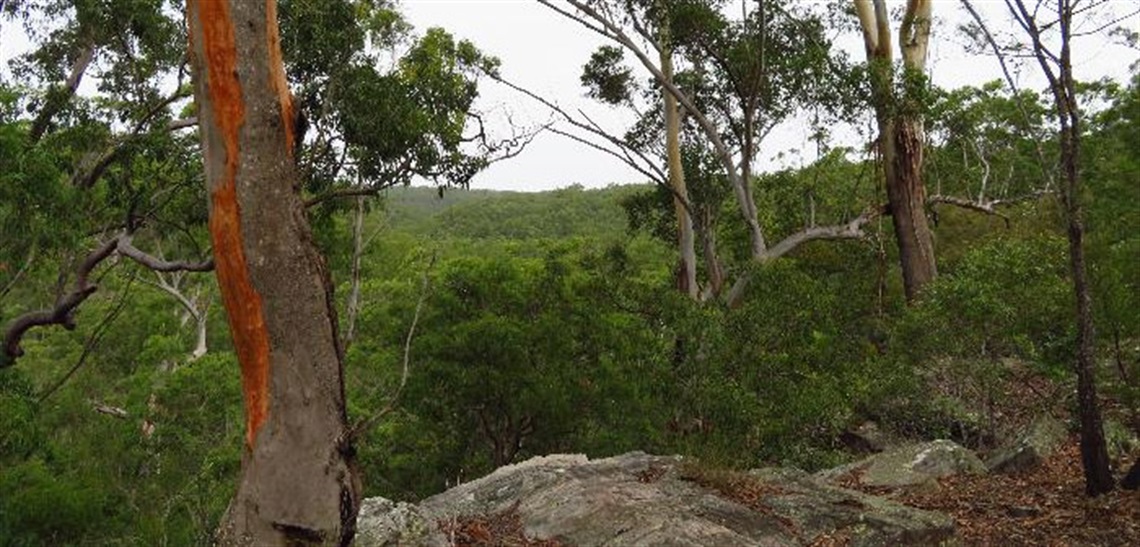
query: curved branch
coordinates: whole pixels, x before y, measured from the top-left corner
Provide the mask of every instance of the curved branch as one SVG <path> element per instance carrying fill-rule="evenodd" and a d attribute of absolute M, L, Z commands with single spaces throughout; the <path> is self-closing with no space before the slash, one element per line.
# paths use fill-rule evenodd
<path fill-rule="evenodd" d="M 89 275 L 99 264 L 113 253 L 117 244 L 117 239 L 111 239 L 90 253 L 80 265 L 74 289 L 69 293 L 59 298 L 52 309 L 30 312 L 18 317 L 9 324 L 4 339 L 4 353 L 0 358 L 0 368 L 12 365 L 24 352 L 20 344 L 25 333 L 36 326 L 59 325 L 70 331 L 76 327 L 74 320 L 74 310 L 96 291 L 97 287 L 89 282 Z"/>
<path fill-rule="evenodd" d="M 781 257 L 803 244 L 818 240 L 863 239 L 866 235 L 863 231 L 863 226 L 888 213 L 889 205 L 881 205 L 870 209 L 854 219 L 844 224 L 810 227 L 789 236 L 774 245 L 761 255 L 754 257 L 754 261 L 763 264 Z M 730 289 L 726 297 L 726 303 L 731 308 L 736 308 L 742 303 L 743 297 L 750 282 L 750 276 L 746 273 L 739 277 Z"/>
<path fill-rule="evenodd" d="M 996 209 L 1000 206 L 1007 206 L 1026 201 L 1031 201 L 1053 193 L 1051 191 L 1043 190 L 1013 198 L 990 200 L 977 200 L 937 194 L 928 197 L 926 201 L 927 205 L 945 204 L 998 217 L 1004 220 L 1007 228 L 1011 226 L 1011 218 Z"/>
<path fill-rule="evenodd" d="M 213 271 L 214 263 L 212 259 L 201 262 L 193 262 L 180 261 L 172 262 L 149 255 L 133 246 L 131 234 L 123 234 L 117 238 L 117 251 L 122 255 L 152 270 L 159 272 L 175 272 L 179 271 L 200 272 Z"/>
<path fill-rule="evenodd" d="M 97 291 L 98 286 L 90 281 L 89 276 L 97 266 L 117 251 L 121 254 L 148 268 L 162 272 L 185 271 L 203 272 L 213 270 L 213 260 L 200 263 L 170 262 L 147 255 L 131 245 L 131 235 L 125 233 L 110 239 L 88 254 L 78 268 L 75 285 L 72 291 L 60 297 L 52 308 L 25 313 L 12 321 L 7 327 L 4 337 L 4 352 L 0 356 L 0 368 L 12 365 L 24 352 L 20 345 L 23 337 L 30 329 L 43 326 L 59 325 L 68 330 L 75 329 L 74 312 L 87 298 Z"/>

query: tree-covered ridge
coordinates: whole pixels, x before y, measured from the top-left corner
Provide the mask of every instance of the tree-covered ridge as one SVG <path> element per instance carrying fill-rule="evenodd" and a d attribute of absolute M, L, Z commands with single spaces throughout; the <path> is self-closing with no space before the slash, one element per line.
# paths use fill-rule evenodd
<path fill-rule="evenodd" d="M 447 190 L 440 196 L 436 189 L 411 187 L 390 190 L 386 195 L 384 207 L 393 229 L 419 232 L 423 220 L 431 220 L 431 233 L 445 237 L 480 239 L 528 239 L 582 237 L 607 238 L 620 235 L 626 226 L 627 220 L 619 204 L 621 199 L 636 192 L 638 188 L 630 186 L 616 186 L 600 190 L 587 190 L 579 186 L 571 186 L 563 189 L 537 193 L 466 190 Z"/>

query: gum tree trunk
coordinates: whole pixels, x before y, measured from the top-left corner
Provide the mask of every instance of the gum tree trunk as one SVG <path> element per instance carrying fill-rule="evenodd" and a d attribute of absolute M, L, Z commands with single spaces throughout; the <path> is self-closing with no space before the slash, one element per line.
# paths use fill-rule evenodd
<path fill-rule="evenodd" d="M 293 156 L 293 108 L 281 61 L 274 0 L 188 0 L 187 16 L 209 200 L 209 230 L 214 249 L 217 277 L 240 365 L 246 417 L 246 432 L 239 486 L 217 533 L 219 543 L 227 545 L 284 545 L 347 544 L 353 536 L 360 491 L 348 444 L 341 357 L 331 287 L 323 259 L 317 252 L 296 186 L 297 170 Z"/>
<path fill-rule="evenodd" d="M 678 269 L 677 282 L 678 289 L 694 300 L 698 299 L 699 291 L 696 275 L 696 257 L 693 219 L 688 208 L 688 194 L 682 164 L 680 138 L 680 125 L 678 103 L 675 97 L 667 91 L 663 91 L 664 113 L 669 182 L 674 194 L 675 213 L 678 224 L 678 235 L 680 262 Z M 661 51 L 660 57 L 663 74 L 671 83 L 673 76 L 672 52 L 666 44 Z"/>
<path fill-rule="evenodd" d="M 897 91 L 893 65 L 892 38 L 886 0 L 854 0 L 857 16 L 861 25 L 871 73 L 873 98 L 879 129 L 879 143 L 882 156 L 890 212 L 895 232 L 907 301 L 911 302 L 917 298 L 923 287 L 937 276 L 932 234 L 925 213 L 925 188 L 922 176 L 924 141 L 922 121 L 909 94 L 911 83 L 904 83 L 901 94 Z M 903 79 L 921 77 L 926 65 L 926 57 L 931 27 L 932 0 L 908 0 L 898 34 L 904 69 Z"/>

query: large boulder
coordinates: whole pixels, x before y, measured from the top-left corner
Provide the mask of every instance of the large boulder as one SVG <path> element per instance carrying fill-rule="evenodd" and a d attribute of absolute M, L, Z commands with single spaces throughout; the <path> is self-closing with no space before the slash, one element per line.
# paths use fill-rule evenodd
<path fill-rule="evenodd" d="M 835 484 L 895 488 L 928 484 L 940 477 L 965 473 L 985 473 L 987 469 L 984 463 L 971 451 L 949 440 L 935 440 L 935 441 L 899 446 L 856 462 L 817 473 L 816 478 Z"/>
<path fill-rule="evenodd" d="M 1032 422 L 1014 441 L 1011 445 L 997 449 L 985 460 L 986 467 L 992 472 L 1009 474 L 1021 472 L 1038 466 L 1062 444 L 1066 437 L 1066 426 L 1051 416 L 1046 415 Z"/>
<path fill-rule="evenodd" d="M 954 539 L 953 521 L 947 516 L 906 507 L 891 501 L 821 483 L 801 472 L 782 470 L 761 470 L 749 474 L 705 471 L 678 458 L 634 453 L 592 461 L 582 456 L 548 456 L 505 467 L 481 479 L 454 488 L 413 506 L 376 499 L 367 500 L 358 520 L 357 546 L 365 547 L 395 545 L 446 545 L 458 535 L 491 543 L 510 543 L 493 535 L 505 531 L 523 536 L 509 539 L 514 542 L 549 540 L 548 545 L 801 545 L 830 540 L 856 545 L 936 545 Z"/>

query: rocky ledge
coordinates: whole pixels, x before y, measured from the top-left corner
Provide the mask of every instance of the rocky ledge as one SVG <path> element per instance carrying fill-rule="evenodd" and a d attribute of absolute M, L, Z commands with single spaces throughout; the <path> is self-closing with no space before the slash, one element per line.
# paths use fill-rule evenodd
<path fill-rule="evenodd" d="M 452 545 L 458 534 L 472 534 L 463 522 L 510 522 L 512 531 L 530 545 L 866 545 L 937 545 L 955 541 L 953 520 L 944 515 L 918 510 L 881 498 L 829 485 L 797 470 L 773 469 L 741 473 L 706 471 L 679 458 L 633 453 L 593 461 L 579 454 L 540 457 L 499 469 L 486 477 L 456 487 L 414 505 L 377 498 L 366 499 L 358 521 L 357 546 Z M 487 526 L 477 529 L 478 534 L 491 535 L 495 531 Z"/>

